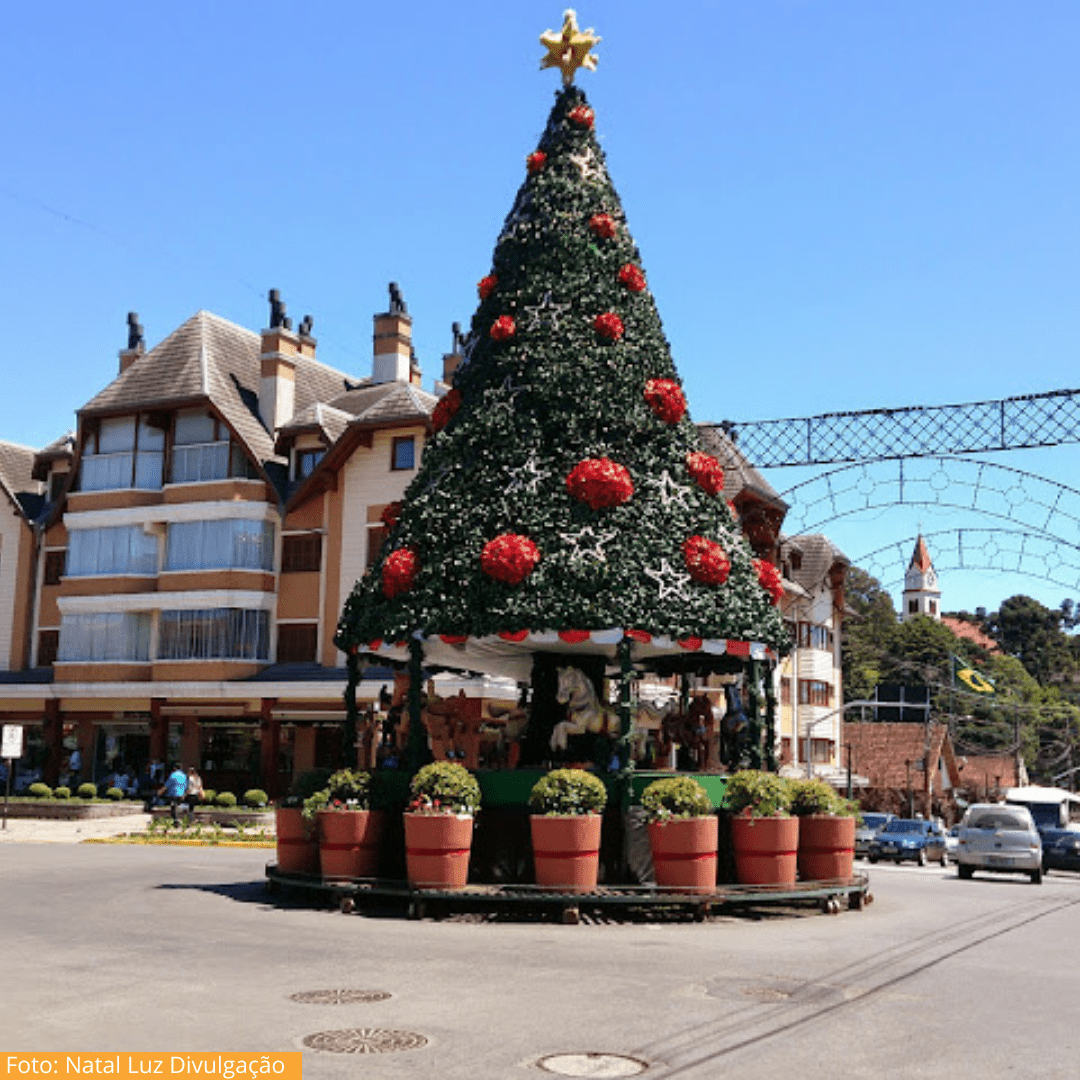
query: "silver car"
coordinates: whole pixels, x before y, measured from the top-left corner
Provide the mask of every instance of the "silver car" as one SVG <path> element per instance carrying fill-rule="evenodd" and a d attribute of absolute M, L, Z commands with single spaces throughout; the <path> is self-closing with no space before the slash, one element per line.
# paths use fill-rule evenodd
<path fill-rule="evenodd" d="M 975 871 L 1027 873 L 1034 884 L 1042 883 L 1042 852 L 1041 841 L 1028 808 L 1001 804 L 975 804 L 969 807 L 959 827 L 958 866 L 959 877 L 970 879 Z"/>

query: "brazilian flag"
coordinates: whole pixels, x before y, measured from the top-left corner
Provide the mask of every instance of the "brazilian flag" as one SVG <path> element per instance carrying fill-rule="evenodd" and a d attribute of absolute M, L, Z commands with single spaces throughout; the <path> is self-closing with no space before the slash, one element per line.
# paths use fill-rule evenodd
<path fill-rule="evenodd" d="M 979 672 L 975 670 L 962 658 L 955 655 L 951 656 L 954 678 L 954 686 L 957 679 L 971 692 L 982 694 L 992 694 L 996 692 L 993 682 Z"/>

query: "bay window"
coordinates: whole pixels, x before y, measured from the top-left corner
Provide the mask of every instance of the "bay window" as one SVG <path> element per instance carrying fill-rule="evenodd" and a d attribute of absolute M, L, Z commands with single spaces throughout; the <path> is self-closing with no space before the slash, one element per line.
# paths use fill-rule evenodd
<path fill-rule="evenodd" d="M 99 613 L 64 615 L 61 624 L 57 659 L 62 662 L 146 662 L 149 658 L 151 615 L 147 611 L 126 613 Z"/>
<path fill-rule="evenodd" d="M 80 467 L 79 488 L 83 491 L 93 491 L 134 488 L 143 489 L 158 489 L 162 487 L 165 433 L 160 423 L 148 416 L 127 416 L 102 419 L 86 433 Z"/>
<path fill-rule="evenodd" d="M 222 519 L 187 522 L 176 522 L 168 524 L 165 569 L 171 571 L 222 569 L 246 569 L 272 571 L 274 552 L 274 528 L 270 520 Z"/>
<path fill-rule="evenodd" d="M 161 611 L 159 631 L 158 658 L 162 660 L 189 660 L 234 659 L 267 660 L 269 653 L 269 615 L 268 611 L 231 608 Z"/>
<path fill-rule="evenodd" d="M 156 536 L 147 534 L 140 525 L 130 526 L 70 530 L 65 573 L 69 576 L 116 575 L 152 575 L 157 573 L 158 545 Z"/>

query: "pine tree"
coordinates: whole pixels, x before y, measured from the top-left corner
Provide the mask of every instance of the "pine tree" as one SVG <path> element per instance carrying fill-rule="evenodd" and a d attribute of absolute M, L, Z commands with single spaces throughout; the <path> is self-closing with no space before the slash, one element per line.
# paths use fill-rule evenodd
<path fill-rule="evenodd" d="M 731 507 L 723 500 L 720 464 L 701 451 L 652 295 L 594 130 L 594 114 L 579 87 L 562 88 L 495 247 L 492 271 L 478 284 L 480 298 L 453 387 L 434 412 L 432 436 L 379 557 L 346 602 L 337 639 L 340 648 L 430 634 L 485 636 L 500 632 L 629 628 L 676 637 L 727 638 L 785 647 L 776 570 L 754 559 Z"/>

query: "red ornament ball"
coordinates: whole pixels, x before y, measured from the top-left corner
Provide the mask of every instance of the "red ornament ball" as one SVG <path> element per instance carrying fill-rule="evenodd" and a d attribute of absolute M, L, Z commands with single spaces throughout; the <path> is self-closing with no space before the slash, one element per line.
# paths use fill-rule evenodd
<path fill-rule="evenodd" d="M 431 419 L 433 430 L 437 432 L 445 428 L 457 413 L 462 403 L 462 396 L 459 390 L 451 389 L 445 396 L 440 399 L 433 410 Z"/>
<path fill-rule="evenodd" d="M 628 470 L 623 466 L 606 458 L 581 460 L 566 477 L 566 486 L 571 496 L 589 506 L 594 510 L 621 505 L 629 500 L 634 494 L 634 486 Z"/>
<path fill-rule="evenodd" d="M 603 239 L 608 239 L 613 238 L 616 234 L 617 228 L 614 220 L 609 214 L 601 213 L 592 216 L 589 221 L 589 229 L 597 237 Z"/>
<path fill-rule="evenodd" d="M 651 379 L 645 384 L 644 397 L 655 415 L 665 423 L 675 424 L 685 415 L 687 408 L 685 396 L 677 383 L 669 379 Z"/>
<path fill-rule="evenodd" d="M 399 500 L 391 503 L 384 507 L 380 515 L 380 519 L 383 525 L 388 529 L 392 529 L 397 523 L 399 519 L 403 503 Z"/>
<path fill-rule="evenodd" d="M 412 589 L 418 569 L 418 555 L 414 548 L 400 548 L 391 553 L 384 562 L 382 569 L 382 589 L 385 596 L 391 599 Z"/>
<path fill-rule="evenodd" d="M 692 578 L 703 583 L 713 585 L 723 584 L 729 576 L 731 565 L 722 547 L 717 543 L 699 535 L 695 535 L 686 540 L 683 545 L 684 560 Z"/>
<path fill-rule="evenodd" d="M 546 163 L 547 157 L 545 153 L 541 151 L 536 151 L 528 156 L 526 160 L 528 172 L 531 174 L 539 173 L 544 167 Z"/>
<path fill-rule="evenodd" d="M 703 452 L 691 452 L 686 455 L 686 462 L 688 470 L 691 476 L 700 487 L 710 495 L 716 496 L 723 490 L 724 482 L 724 471 L 718 460 L 714 457 Z"/>
<path fill-rule="evenodd" d="M 597 316 L 594 321 L 594 330 L 601 339 L 608 342 L 616 342 L 624 335 L 624 324 L 617 314 L 609 312 Z"/>
<path fill-rule="evenodd" d="M 644 275 L 640 268 L 631 263 L 627 263 L 619 270 L 618 280 L 628 289 L 633 292 L 642 292 L 646 287 L 646 283 Z"/>
<path fill-rule="evenodd" d="M 516 333 L 516 324 L 513 318 L 508 315 L 503 315 L 496 319 L 492 325 L 489 332 L 492 339 L 498 342 L 506 341 L 513 337 Z"/>
<path fill-rule="evenodd" d="M 480 299 L 485 300 L 493 293 L 498 283 L 498 279 L 496 275 L 487 275 L 479 281 L 477 286 Z"/>
<path fill-rule="evenodd" d="M 484 572 L 495 579 L 511 585 L 520 584 L 532 571 L 540 559 L 541 553 L 534 543 L 528 537 L 511 533 L 505 533 L 487 542 L 481 554 L 481 567 Z"/>
<path fill-rule="evenodd" d="M 769 595 L 774 606 L 779 604 L 783 596 L 784 591 L 780 573 L 776 566 L 764 559 L 754 559 L 754 565 L 759 582 Z"/>
<path fill-rule="evenodd" d="M 585 105 L 578 105 L 569 111 L 567 115 L 569 120 L 578 126 L 585 128 L 591 128 L 594 126 L 595 114 L 591 108 Z"/>

